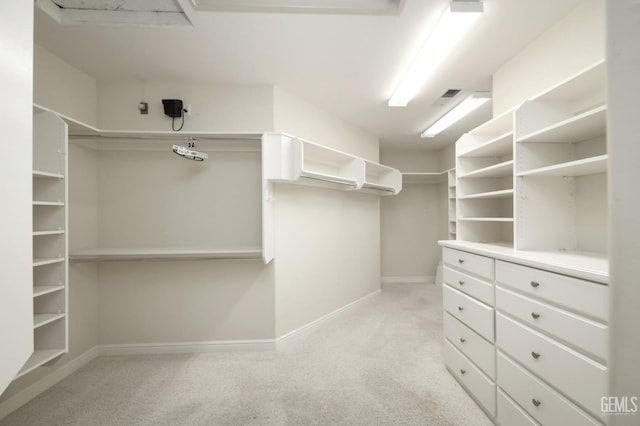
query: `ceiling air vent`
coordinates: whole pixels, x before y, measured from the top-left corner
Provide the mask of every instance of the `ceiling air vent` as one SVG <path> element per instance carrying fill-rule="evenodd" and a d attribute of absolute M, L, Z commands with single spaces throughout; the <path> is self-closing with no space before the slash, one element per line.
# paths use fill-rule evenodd
<path fill-rule="evenodd" d="M 456 96 L 461 90 L 457 89 L 448 89 L 442 96 L 442 98 L 452 98 Z"/>

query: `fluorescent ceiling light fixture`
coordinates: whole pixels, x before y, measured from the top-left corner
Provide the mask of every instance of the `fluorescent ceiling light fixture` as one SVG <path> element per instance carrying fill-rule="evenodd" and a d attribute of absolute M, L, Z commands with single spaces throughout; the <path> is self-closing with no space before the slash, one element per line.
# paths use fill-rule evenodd
<path fill-rule="evenodd" d="M 405 0 L 190 0 L 197 11 L 225 11 L 248 12 L 302 13 L 349 14 L 389 15 L 398 14 Z"/>
<path fill-rule="evenodd" d="M 430 138 L 441 132 L 487 102 L 491 99 L 490 94 L 486 92 L 479 92 L 473 94 L 465 99 L 448 112 L 434 123 L 421 134 L 421 138 Z"/>
<path fill-rule="evenodd" d="M 408 69 L 388 102 L 388 106 L 405 107 L 447 56 L 450 52 L 472 26 L 482 12 L 483 6 L 481 1 L 452 1 L 423 43 L 417 55 Z"/>

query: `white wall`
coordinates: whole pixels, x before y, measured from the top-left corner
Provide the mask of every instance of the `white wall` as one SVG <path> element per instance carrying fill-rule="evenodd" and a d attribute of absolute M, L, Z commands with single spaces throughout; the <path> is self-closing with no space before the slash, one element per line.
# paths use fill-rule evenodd
<path fill-rule="evenodd" d="M 496 116 L 509 109 L 518 105 L 525 100 L 574 75 L 583 69 L 604 58 L 605 54 L 605 37 L 604 0 L 585 0 L 569 14 L 544 33 L 493 74 L 493 115 Z"/>
<path fill-rule="evenodd" d="M 284 132 L 373 161 L 378 161 L 379 155 L 379 145 L 377 137 L 306 101 L 280 88 L 274 87 L 274 130 L 278 132 Z"/>
<path fill-rule="evenodd" d="M 640 173 L 640 145 L 637 140 L 640 130 L 638 99 L 640 92 L 640 51 L 637 46 L 640 39 L 640 8 L 636 0 L 607 1 L 607 49 L 609 95 L 608 102 L 608 126 L 610 230 L 610 314 L 609 367 L 610 371 L 609 394 L 623 398 L 640 397 L 640 370 L 637 365 L 640 355 L 640 334 L 637 329 L 640 322 L 640 287 L 637 280 L 640 275 L 640 219 L 638 215 L 640 208 L 640 193 L 637 186 Z M 637 425 L 640 419 L 640 412 L 633 415 L 611 416 L 610 424 L 615 426 L 628 425 Z"/>
<path fill-rule="evenodd" d="M 271 130 L 273 125 L 273 87 L 265 85 L 244 85 L 216 84 L 175 81 L 155 81 L 118 80 L 114 81 L 99 81 L 98 86 L 98 127 L 102 129 L 172 131 L 172 119 L 164 114 L 162 99 L 181 99 L 186 104 L 191 104 L 192 115 L 185 116 L 183 131 L 260 132 Z M 140 101 L 146 101 L 149 105 L 149 115 L 141 115 L 137 109 Z M 179 128 L 180 119 L 176 119 L 174 127 Z"/>
<path fill-rule="evenodd" d="M 442 223 L 441 216 L 442 205 L 446 206 L 446 193 L 441 190 L 446 187 L 446 183 L 428 184 L 408 184 L 404 183 L 402 192 L 397 196 L 381 198 L 381 247 L 382 257 L 381 270 L 383 281 L 388 282 L 405 281 L 432 282 L 441 252 L 436 241 L 446 235 L 446 221 Z M 381 162 L 405 172 L 441 172 L 437 151 L 382 149 L 381 154 Z"/>
<path fill-rule="evenodd" d="M 90 76 L 58 58 L 40 46 L 34 45 L 34 74 L 33 78 L 34 94 L 34 102 L 77 120 L 93 126 L 97 125 L 97 103 L 96 80 Z"/>
<path fill-rule="evenodd" d="M 380 289 L 380 220 L 379 197 L 370 195 L 294 185 L 278 184 L 275 189 L 275 224 L 276 336 L 282 336 L 312 321 Z M 310 104 L 276 87 L 275 92 L 275 130 L 296 135 L 327 146 L 377 161 L 379 148 L 377 138 Z"/>
<path fill-rule="evenodd" d="M 0 210 L 0 274 L 2 281 L 0 288 L 0 339 L 2 343 L 0 369 L 0 395 L 33 351 L 32 283 L 32 166 L 32 96 L 33 2 L 1 2 L 0 10 L 0 88 L 3 98 L 0 109 L 3 118 L 0 125 L 2 156 L 0 160 L 0 196 L 2 203 Z"/>

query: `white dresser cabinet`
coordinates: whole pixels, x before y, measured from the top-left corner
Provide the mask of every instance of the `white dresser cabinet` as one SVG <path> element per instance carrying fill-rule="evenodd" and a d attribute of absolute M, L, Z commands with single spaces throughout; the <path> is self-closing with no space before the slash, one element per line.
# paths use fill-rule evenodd
<path fill-rule="evenodd" d="M 496 415 L 495 323 L 494 302 L 495 298 L 494 283 L 494 259 L 467 252 L 444 248 L 443 295 L 445 348 L 444 352 L 445 362 L 448 369 L 491 417 Z"/>

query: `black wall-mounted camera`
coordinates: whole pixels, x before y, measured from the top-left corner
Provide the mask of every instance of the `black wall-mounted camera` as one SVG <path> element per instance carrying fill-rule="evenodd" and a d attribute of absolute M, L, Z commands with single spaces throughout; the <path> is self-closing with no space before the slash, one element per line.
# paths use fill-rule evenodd
<path fill-rule="evenodd" d="M 178 117 L 182 117 L 183 111 L 183 101 L 179 99 L 161 99 L 164 107 L 164 113 L 168 116 L 174 118 Z"/>

